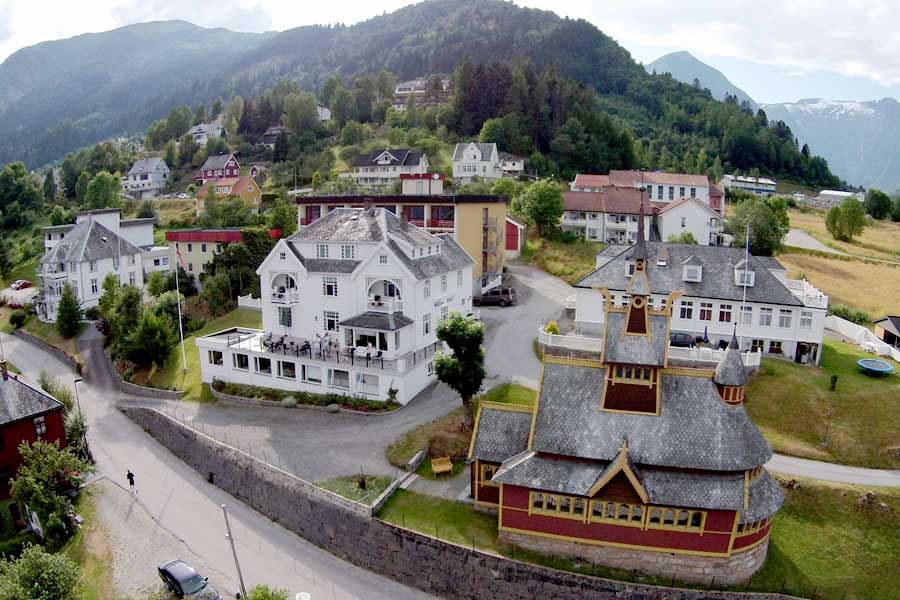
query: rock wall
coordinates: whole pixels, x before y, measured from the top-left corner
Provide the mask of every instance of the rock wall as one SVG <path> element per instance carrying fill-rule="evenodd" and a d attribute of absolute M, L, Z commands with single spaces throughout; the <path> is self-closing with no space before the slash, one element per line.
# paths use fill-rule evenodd
<path fill-rule="evenodd" d="M 125 393 L 142 397 L 176 400 L 182 399 L 186 391 L 178 390 L 169 390 L 138 385 L 124 380 L 118 372 L 109 357 L 106 351 L 102 351 L 103 356 L 109 365 L 109 369 L 115 379 L 120 390 Z"/>
<path fill-rule="evenodd" d="M 13 328 L 10 334 L 38 347 L 52 355 L 75 371 L 80 375 L 84 375 L 84 364 L 77 358 L 69 354 L 61 349 L 51 345 L 42 339 L 21 329 Z"/>
<path fill-rule="evenodd" d="M 214 484 L 283 526 L 340 558 L 409 586 L 446 598 L 482 600 L 540 598 L 559 600 L 581 600 L 586 597 L 598 600 L 630 599 L 679 600 L 736 600 L 740 599 L 775 600 L 789 597 L 776 594 L 748 594 L 680 589 L 641 585 L 562 572 L 512 560 L 453 544 L 396 526 L 372 517 L 370 508 L 322 489 L 191 429 L 148 407 L 122 406 L 121 410 L 182 460 L 205 476 L 211 475 Z"/>

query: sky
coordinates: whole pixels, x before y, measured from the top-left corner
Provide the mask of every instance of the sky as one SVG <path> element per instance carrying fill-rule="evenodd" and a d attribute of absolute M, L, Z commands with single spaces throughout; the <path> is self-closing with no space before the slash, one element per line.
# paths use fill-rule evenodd
<path fill-rule="evenodd" d="M 812 96 L 844 100 L 867 100 L 890 96 L 900 99 L 900 28 L 895 27 L 898 0 L 730 0 L 722 3 L 703 0 L 570 0 L 516 0 L 520 5 L 557 11 L 561 16 L 587 19 L 628 49 L 637 61 L 648 63 L 668 52 L 686 50 L 715 67 L 759 102 L 784 102 Z M 24 46 L 143 21 L 181 19 L 206 27 L 224 27 L 239 31 L 283 30 L 307 24 L 343 22 L 348 24 L 411 4 L 411 0 L 335 0 L 328 2 L 285 0 L 123 0 L 0 0 L 0 60 Z"/>

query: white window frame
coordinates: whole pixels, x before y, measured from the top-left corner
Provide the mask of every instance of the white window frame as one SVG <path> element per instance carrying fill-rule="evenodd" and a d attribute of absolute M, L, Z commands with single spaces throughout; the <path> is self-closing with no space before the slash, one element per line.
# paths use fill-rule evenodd
<path fill-rule="evenodd" d="M 341 244 L 341 259 L 351 260 L 355 258 L 355 247 L 351 244 Z"/>
<path fill-rule="evenodd" d="M 316 244 L 316 258 L 328 258 L 329 253 L 328 250 L 328 244 Z"/>
<path fill-rule="evenodd" d="M 323 276 L 322 281 L 322 290 L 323 296 L 337 297 L 339 293 L 339 290 L 337 277 L 333 276 Z"/>
<path fill-rule="evenodd" d="M 764 327 L 771 327 L 773 319 L 774 313 L 774 309 L 767 307 L 761 307 L 759 314 L 759 326 Z"/>
<path fill-rule="evenodd" d="M 432 324 L 431 313 L 424 313 L 422 317 L 422 331 L 425 336 L 432 334 Z"/>
<path fill-rule="evenodd" d="M 340 317 L 338 311 L 332 311 L 324 310 L 323 313 L 323 329 L 326 331 L 339 331 L 339 325 Z M 333 328 L 328 327 L 330 322 L 333 322 Z"/>
<path fill-rule="evenodd" d="M 740 323 L 743 325 L 752 325 L 753 315 L 753 307 L 750 305 L 741 305 L 740 308 Z"/>
<path fill-rule="evenodd" d="M 430 279 L 425 279 L 423 283 L 423 298 L 429 298 L 431 295 L 431 283 Z"/>
<path fill-rule="evenodd" d="M 813 311 L 806 310 L 802 310 L 800 316 L 800 329 L 811 329 L 813 324 Z"/>
<path fill-rule="evenodd" d="M 780 328 L 790 329 L 792 325 L 792 319 L 793 315 L 792 310 L 788 309 L 779 309 L 779 319 L 778 324 Z"/>

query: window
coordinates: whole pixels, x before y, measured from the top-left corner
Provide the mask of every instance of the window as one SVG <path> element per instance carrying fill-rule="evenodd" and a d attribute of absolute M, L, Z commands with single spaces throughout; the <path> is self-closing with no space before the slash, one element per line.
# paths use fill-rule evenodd
<path fill-rule="evenodd" d="M 450 305 L 446 304 L 442 306 L 441 305 L 440 314 L 440 322 L 442 322 L 447 319 L 447 318 L 449 314 L 449 306 Z"/>
<path fill-rule="evenodd" d="M 705 511 L 701 511 L 656 507 L 649 507 L 646 527 L 649 529 L 669 529 L 702 532 L 706 515 Z"/>
<path fill-rule="evenodd" d="M 71 273 L 75 273 L 77 268 L 76 266 L 76 262 L 70 262 L 70 269 L 69 269 Z"/>
<path fill-rule="evenodd" d="M 638 367 L 634 367 L 630 365 L 616 365 L 613 374 L 613 380 L 626 380 L 630 382 L 644 383 L 649 385 L 652 381 L 652 371 L 650 368 Z"/>
<path fill-rule="evenodd" d="M 294 362 L 288 361 L 278 361 L 278 377 L 290 379 L 296 379 L 296 366 Z"/>
<path fill-rule="evenodd" d="M 202 245 L 201 243 L 201 252 L 206 253 L 207 251 L 207 244 L 203 243 Z"/>
<path fill-rule="evenodd" d="M 338 331 L 339 313 L 335 311 L 323 311 L 323 323 L 325 331 Z"/>
<path fill-rule="evenodd" d="M 46 434 L 47 430 L 46 420 L 44 416 L 39 416 L 34 419 L 35 432 L 38 437 L 42 437 Z"/>
<path fill-rule="evenodd" d="M 355 255 L 354 246 L 349 244 L 342 244 L 341 247 L 341 259 L 354 259 Z"/>
<path fill-rule="evenodd" d="M 783 354 L 782 343 L 781 341 L 770 341 L 768 350 L 769 354 L 774 354 L 779 355 Z"/>
<path fill-rule="evenodd" d="M 696 196 L 696 189 L 695 187 L 691 187 L 690 190 L 690 196 L 691 198 L 695 198 Z"/>
<path fill-rule="evenodd" d="M 208 362 L 213 365 L 217 365 L 219 366 L 223 365 L 223 352 L 214 350 L 208 350 Z"/>
<path fill-rule="evenodd" d="M 431 294 L 431 283 L 430 279 L 426 279 L 423 284 L 423 297 L 425 298 L 429 298 Z"/>
<path fill-rule="evenodd" d="M 682 300 L 680 304 L 680 313 L 679 315 L 681 319 L 693 319 L 693 301 Z"/>
<path fill-rule="evenodd" d="M 328 258 L 328 244 L 316 244 L 316 258 Z"/>
<path fill-rule="evenodd" d="M 646 511 L 644 505 L 634 505 L 603 500 L 591 500 L 589 517 L 591 522 L 608 522 L 615 521 L 615 524 L 642 527 Z"/>
<path fill-rule="evenodd" d="M 760 339 L 753 339 L 751 342 L 751 349 L 750 347 L 751 352 L 760 352 L 764 349 L 765 345 L 765 341 Z"/>
<path fill-rule="evenodd" d="M 136 285 L 136 273 L 134 272 L 129 272 L 129 285 L 134 286 Z"/>
<path fill-rule="evenodd" d="M 811 329 L 812 327 L 813 315 L 812 311 L 802 310 L 800 317 L 800 329 Z"/>
<path fill-rule="evenodd" d="M 322 381 L 322 376 L 321 367 L 312 365 L 302 365 L 302 380 L 305 382 L 321 385 Z"/>
<path fill-rule="evenodd" d="M 322 280 L 323 282 L 323 295 L 328 296 L 338 296 L 338 285 L 337 278 L 333 276 L 324 276 Z"/>
<path fill-rule="evenodd" d="M 329 387 L 341 389 L 350 389 L 350 375 L 349 371 L 338 369 L 330 369 L 328 373 L 329 377 L 328 383 Z"/>
<path fill-rule="evenodd" d="M 497 486 L 497 484 L 492 482 L 492 479 L 496 472 L 499 467 L 495 465 L 481 464 L 480 467 L 480 484 L 487 486 Z"/>
<path fill-rule="evenodd" d="M 98 279 L 92 279 L 90 280 L 91 290 L 91 294 L 95 294 L 99 293 Z"/>
<path fill-rule="evenodd" d="M 192 243 L 188 243 L 187 247 L 187 251 L 190 252 L 192 252 Z"/>
<path fill-rule="evenodd" d="M 384 254 L 380 254 L 379 257 L 379 264 L 382 265 L 387 265 L 388 263 L 388 256 Z"/>
<path fill-rule="evenodd" d="M 753 310 L 752 306 L 746 305 L 742 305 L 740 309 L 741 313 L 741 324 L 746 325 L 751 325 L 752 323 Z"/>
<path fill-rule="evenodd" d="M 113 268 L 117 271 L 120 265 L 120 257 L 116 256 L 112 258 L 113 264 Z"/>
<path fill-rule="evenodd" d="M 434 375 L 434 365 L 433 361 L 429 361 L 426 366 L 426 372 L 428 376 Z"/>
<path fill-rule="evenodd" d="M 658 187 L 658 193 L 657 198 L 662 201 L 664 194 L 664 186 L 660 185 Z"/>
<path fill-rule="evenodd" d="M 249 357 L 245 354 L 236 353 L 232 355 L 233 357 L 233 368 L 240 370 L 249 370 Z"/>
<path fill-rule="evenodd" d="M 685 187 L 681 186 L 680 188 L 679 186 L 679 197 L 681 198 L 685 197 Z"/>
<path fill-rule="evenodd" d="M 683 273 L 683 280 L 689 282 L 697 282 L 701 281 L 702 275 L 702 271 L 701 267 L 695 266 L 684 266 Z"/>
<path fill-rule="evenodd" d="M 700 320 L 705 321 L 711 321 L 712 317 L 712 313 L 713 305 L 711 302 L 700 302 L 700 311 L 699 316 Z"/>
<path fill-rule="evenodd" d="M 773 310 L 772 308 L 760 307 L 759 325 L 767 327 L 772 326 Z"/>
<path fill-rule="evenodd" d="M 272 375 L 271 363 L 271 359 L 263 357 L 254 357 L 255 371 L 259 374 L 268 375 Z"/>
<path fill-rule="evenodd" d="M 668 189 L 668 198 L 669 200 L 673 200 L 674 198 L 674 186 L 669 186 Z"/>
<path fill-rule="evenodd" d="M 763 528 L 769 524 L 769 517 L 753 523 L 743 523 L 738 525 L 737 535 L 741 536 L 750 535 L 757 533 Z"/>
<path fill-rule="evenodd" d="M 279 255 L 279 259 L 283 261 L 286 260 L 286 253 L 284 252 L 280 252 Z"/>
<path fill-rule="evenodd" d="M 719 310 L 719 322 L 727 323 L 731 322 L 732 316 L 732 305 L 728 304 L 721 304 Z"/>
<path fill-rule="evenodd" d="M 89 271 L 92 272 L 96 272 L 97 270 L 97 261 L 90 261 L 89 264 Z"/>
<path fill-rule="evenodd" d="M 585 515 L 586 507 L 586 503 L 584 498 L 537 492 L 530 492 L 530 513 L 535 514 L 542 514 L 557 517 L 569 518 L 583 520 Z"/>
<path fill-rule="evenodd" d="M 188 272 L 193 272 L 193 264 L 194 263 L 190 262 L 188 264 Z"/>
<path fill-rule="evenodd" d="M 441 291 L 442 293 L 447 291 L 448 287 L 448 279 L 446 274 L 442 274 L 440 279 L 440 283 Z"/>
<path fill-rule="evenodd" d="M 423 335 L 428 335 L 432 332 L 432 327 L 431 314 L 429 313 L 425 313 L 422 318 L 423 328 Z"/>
<path fill-rule="evenodd" d="M 635 270 L 635 263 L 631 262 L 627 262 L 629 263 L 626 263 L 626 277 L 630 277 L 634 274 Z"/>
<path fill-rule="evenodd" d="M 779 314 L 779 328 L 790 328 L 792 321 L 792 311 L 789 309 L 780 309 Z"/>
<path fill-rule="evenodd" d="M 755 272 L 752 271 L 736 270 L 735 274 L 736 278 L 736 282 L 738 286 L 752 287 L 754 284 L 755 276 Z"/>
<path fill-rule="evenodd" d="M 278 307 L 278 321 L 279 325 L 286 327 L 292 327 L 292 311 L 291 307 Z"/>
<path fill-rule="evenodd" d="M 456 282 L 457 287 L 461 287 L 463 284 L 463 271 L 458 269 L 457 274 L 457 284 Z"/>

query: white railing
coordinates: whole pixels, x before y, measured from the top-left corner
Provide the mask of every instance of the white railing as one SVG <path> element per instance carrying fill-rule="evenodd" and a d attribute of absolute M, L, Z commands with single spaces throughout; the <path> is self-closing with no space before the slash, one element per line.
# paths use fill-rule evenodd
<path fill-rule="evenodd" d="M 561 335 L 548 333 L 542 329 L 539 329 L 538 337 L 539 343 L 552 348 L 561 348 L 571 350 L 594 352 L 600 353 L 603 348 L 603 340 L 600 338 L 587 337 L 574 335 Z"/>
<path fill-rule="evenodd" d="M 367 306 L 370 311 L 390 313 L 403 312 L 403 303 L 400 299 L 392 297 L 381 297 L 377 299 L 373 296 L 368 298 Z"/>
<path fill-rule="evenodd" d="M 825 318 L 825 328 L 838 333 L 842 336 L 851 340 L 865 349 L 874 351 L 875 354 L 882 356 L 889 356 L 895 361 L 900 362 L 900 350 L 895 348 L 881 340 L 870 330 L 860 325 L 856 324 L 834 315 L 830 315 Z"/>
<path fill-rule="evenodd" d="M 262 310 L 262 303 L 261 298 L 253 298 L 251 294 L 246 295 L 238 297 L 238 307 L 243 308 L 249 308 L 258 310 Z"/>
<path fill-rule="evenodd" d="M 482 294 L 501 285 L 502 281 L 502 273 L 484 273 L 481 278 L 481 292 Z"/>
<path fill-rule="evenodd" d="M 785 279 L 785 286 L 796 296 L 802 300 L 806 306 L 816 308 L 828 308 L 828 296 L 823 293 L 814 286 L 805 280 Z"/>
<path fill-rule="evenodd" d="M 281 304 L 294 303 L 299 303 L 299 292 L 291 291 L 287 291 L 283 292 L 279 291 L 273 291 L 271 295 L 272 302 Z"/>

